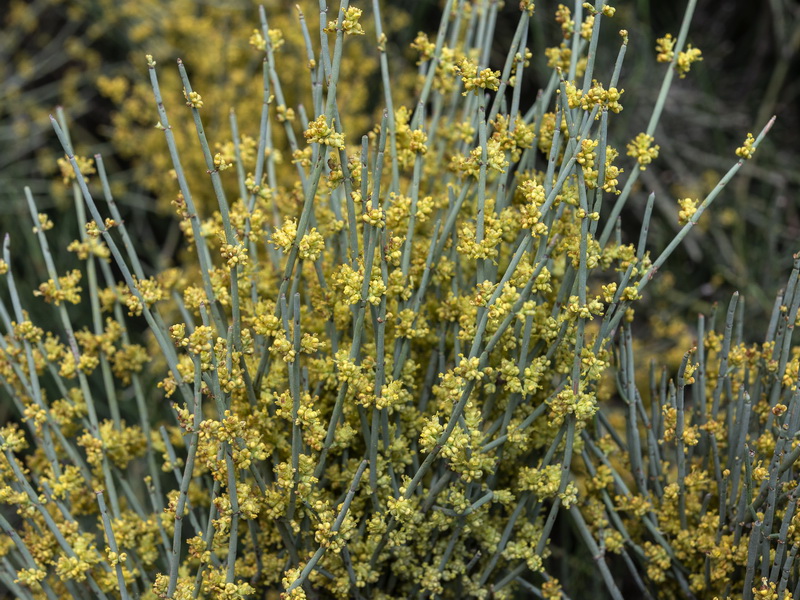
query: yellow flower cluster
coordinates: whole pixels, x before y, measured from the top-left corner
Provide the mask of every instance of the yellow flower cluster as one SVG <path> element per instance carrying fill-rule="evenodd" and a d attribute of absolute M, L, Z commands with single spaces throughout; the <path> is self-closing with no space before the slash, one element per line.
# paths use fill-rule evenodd
<path fill-rule="evenodd" d="M 671 34 L 667 33 L 665 36 L 656 40 L 657 62 L 672 62 L 674 55 L 673 49 L 677 41 Z"/>
<path fill-rule="evenodd" d="M 75 181 L 77 177 L 68 157 L 57 159 L 57 163 L 61 173 L 64 185 L 70 185 L 71 182 Z M 81 173 L 88 182 L 88 176 L 96 173 L 96 169 L 94 165 L 94 158 L 90 157 L 86 157 L 75 155 L 74 159 Z"/>
<path fill-rule="evenodd" d="M 353 6 L 351 6 L 346 9 L 343 9 L 343 15 L 341 28 L 344 33 L 350 35 L 364 35 L 365 31 L 359 21 L 362 14 L 362 10 Z M 325 29 L 326 33 L 331 33 L 337 30 L 337 21 L 330 21 Z"/>
<path fill-rule="evenodd" d="M 745 141 L 742 146 L 737 148 L 735 152 L 736 156 L 748 160 L 754 155 L 755 151 L 754 145 L 755 143 L 755 139 L 752 133 L 748 133 Z"/>
<path fill-rule="evenodd" d="M 685 78 L 691 68 L 692 64 L 703 60 L 701 50 L 693 47 L 689 43 L 686 50 L 679 53 L 678 56 L 675 67 L 679 74 L 679 78 Z"/>
<path fill-rule="evenodd" d="M 640 170 L 645 170 L 650 163 L 657 158 L 659 154 L 660 146 L 653 144 L 654 140 L 653 136 L 648 135 L 644 133 L 640 133 L 633 141 L 627 144 L 627 155 L 636 159 L 639 164 Z"/>
<path fill-rule="evenodd" d="M 344 135 L 335 131 L 333 124 L 328 125 L 325 115 L 319 115 L 313 122 L 309 123 L 308 129 L 304 132 L 304 136 L 309 143 L 315 143 L 327 145 L 333 148 L 344 149 Z"/>
<path fill-rule="evenodd" d="M 477 64 L 465 57 L 455 65 L 455 73 L 461 77 L 465 90 L 462 94 L 466 96 L 470 92 L 478 93 L 482 90 L 491 90 L 495 91 L 499 89 L 500 79 L 500 72 L 487 68 L 480 70 Z"/>
<path fill-rule="evenodd" d="M 585 93 L 577 88 L 572 82 L 566 84 L 566 90 L 568 102 L 570 108 L 575 108 L 579 107 L 584 110 L 590 111 L 595 107 L 600 107 L 615 113 L 621 112 L 623 108 L 619 101 L 625 90 L 618 90 L 615 86 L 605 90 L 602 83 L 594 81 L 592 87 Z"/>
<path fill-rule="evenodd" d="M 693 217 L 697 210 L 698 201 L 690 198 L 678 199 L 678 202 L 680 209 L 678 216 L 678 221 L 679 225 L 686 225 Z"/>
<path fill-rule="evenodd" d="M 204 103 L 200 94 L 194 91 L 188 93 L 184 87 L 183 94 L 186 101 L 186 105 L 194 109 L 198 109 L 203 107 Z"/>
<path fill-rule="evenodd" d="M 82 277 L 81 271 L 76 269 L 61 277 L 55 281 L 51 279 L 41 284 L 38 289 L 34 291 L 34 296 L 41 296 L 46 302 L 51 303 L 57 306 L 64 302 L 68 302 L 74 304 L 80 303 L 81 299 L 80 294 L 83 288 L 78 285 Z"/>

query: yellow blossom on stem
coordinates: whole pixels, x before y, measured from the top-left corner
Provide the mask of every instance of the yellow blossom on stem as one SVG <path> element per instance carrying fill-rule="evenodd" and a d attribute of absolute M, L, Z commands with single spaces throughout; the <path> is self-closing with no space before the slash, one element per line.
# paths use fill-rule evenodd
<path fill-rule="evenodd" d="M 674 52 L 673 49 L 677 40 L 672 35 L 668 33 L 665 36 L 656 40 L 657 62 L 671 62 L 674 56 Z"/>
<path fill-rule="evenodd" d="M 520 11 L 528 11 L 529 16 L 533 16 L 535 9 L 535 3 L 531 0 L 521 0 L 519 7 Z"/>
<path fill-rule="evenodd" d="M 230 268 L 234 268 L 237 266 L 247 266 L 248 262 L 248 253 L 247 248 L 240 244 L 223 244 L 220 248 L 220 253 L 223 259 Z"/>
<path fill-rule="evenodd" d="M 692 64 L 703 60 L 701 50 L 697 48 L 693 48 L 691 44 L 688 44 L 686 50 L 679 53 L 678 56 L 675 67 L 681 79 L 685 78 L 686 74 L 690 71 Z"/>
<path fill-rule="evenodd" d="M 635 158 L 639 164 L 640 170 L 645 170 L 648 165 L 659 156 L 660 145 L 653 145 L 654 137 L 640 132 L 633 141 L 627 144 L 627 155 Z"/>
<path fill-rule="evenodd" d="M 741 147 L 738 147 L 735 152 L 736 156 L 737 156 L 746 160 L 750 159 L 754 155 L 755 151 L 754 145 L 755 141 L 753 134 L 748 132 L 746 139 Z"/>
<path fill-rule="evenodd" d="M 565 39 L 569 39 L 574 31 L 575 23 L 571 16 L 571 10 L 566 6 L 562 4 L 559 4 L 555 13 L 555 21 L 560 24 L 562 30 L 562 34 Z"/>
<path fill-rule="evenodd" d="M 57 163 L 61 172 L 63 183 L 68 186 L 71 181 L 76 180 L 76 174 L 67 156 L 57 159 Z M 94 163 L 94 158 L 75 155 L 74 158 L 83 177 L 88 181 L 88 175 L 95 174 L 96 170 Z"/>
<path fill-rule="evenodd" d="M 57 282 L 51 279 L 41 284 L 38 289 L 33 292 L 34 296 L 42 296 L 46 302 L 55 304 L 57 306 L 64 302 L 69 302 L 73 304 L 81 303 L 80 293 L 82 289 L 78 284 L 83 276 L 79 270 L 73 270 L 64 276 L 58 278 Z"/>
<path fill-rule="evenodd" d="M 680 225 L 684 225 L 688 223 L 697 211 L 698 201 L 690 198 L 678 199 L 678 202 L 680 209 L 678 216 L 678 221 Z"/>
<path fill-rule="evenodd" d="M 350 35 L 364 35 L 365 31 L 359 21 L 363 11 L 356 7 L 351 6 L 342 12 L 344 12 L 341 28 L 344 33 Z M 327 33 L 334 33 L 337 29 L 337 21 L 329 21 L 327 27 L 323 30 Z"/>
<path fill-rule="evenodd" d="M 188 94 L 185 88 L 183 90 L 184 97 L 186 101 L 186 105 L 192 108 L 198 109 L 202 107 L 204 103 L 200 94 L 194 91 Z"/>
<path fill-rule="evenodd" d="M 436 44 L 428 39 L 428 35 L 420 31 L 410 46 L 420 54 L 417 64 L 421 64 L 432 58 L 435 50 Z"/>
<path fill-rule="evenodd" d="M 487 89 L 495 91 L 499 89 L 500 79 L 501 73 L 488 68 L 478 71 L 478 67 L 476 64 L 465 57 L 456 66 L 456 71 L 461 77 L 465 90 L 461 95 L 467 95 L 471 90 L 477 94 L 481 90 Z"/>
<path fill-rule="evenodd" d="M 327 145 L 337 149 L 344 149 L 344 135 L 335 131 L 333 123 L 329 126 L 326 119 L 325 115 L 319 115 L 315 120 L 310 123 L 308 129 L 304 132 L 304 136 L 309 143 L 317 143 Z"/>

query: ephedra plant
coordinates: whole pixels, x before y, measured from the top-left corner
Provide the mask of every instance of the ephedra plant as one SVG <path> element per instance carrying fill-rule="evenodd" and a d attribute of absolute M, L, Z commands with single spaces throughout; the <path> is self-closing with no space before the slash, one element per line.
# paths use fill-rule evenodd
<path fill-rule="evenodd" d="M 793 473 L 797 355 L 790 346 L 799 297 L 796 270 L 779 304 L 764 348 L 748 349 L 733 307 L 721 335 L 701 321 L 698 350 L 687 355 L 674 381 L 651 367 L 652 395 L 639 394 L 631 324 L 635 307 L 658 270 L 756 149 L 773 122 L 738 148 L 730 169 L 706 198 L 675 203 L 683 227 L 667 247 L 651 257 L 646 240 L 653 199 L 636 186 L 640 171 L 659 156 L 654 134 L 674 77 L 685 75 L 702 54 L 686 42 L 695 1 L 689 3 L 679 35 L 658 40 L 665 78 L 645 132 L 612 129 L 627 96 L 619 81 L 629 33 L 621 30 L 617 48 L 600 47 L 600 26 L 613 26 L 615 9 L 601 0 L 555 11 L 563 40 L 546 52 L 553 72 L 534 102 L 522 100 L 532 19 L 543 17 L 529 0 L 504 9 L 494 1 L 447 0 L 435 40 L 421 33 L 412 44 L 419 56 L 418 97 L 410 106 L 393 103 L 394 63 L 388 60 L 377 0 L 363 10 L 344 2 L 334 11 L 321 0 L 318 44 L 302 17 L 310 87 L 302 104 L 287 107 L 266 11 L 249 42 L 263 54 L 263 93 L 259 123 L 240 123 L 232 111 L 228 139 L 207 139 L 202 90 L 193 90 L 185 63 L 178 61 L 183 107 L 160 89 L 158 57 L 146 56 L 158 129 L 163 132 L 174 170 L 173 204 L 187 247 L 176 267 L 153 273 L 141 258 L 114 200 L 102 156 L 76 156 L 62 113 L 52 120 L 84 230 L 69 247 L 74 258 L 47 244 L 53 222 L 28 189 L 24 194 L 50 278 L 29 297 L 19 294 L 14 277 L 13 237 L 6 235 L 0 272 L 8 289 L 1 304 L 0 380 L 20 419 L 0 430 L 4 543 L 0 582 L 18 598 L 458 598 L 560 597 L 573 589 L 555 576 L 571 555 L 583 561 L 577 583 L 598 594 L 691 597 L 780 593 L 796 582 Z M 348 105 L 337 101 L 344 47 L 363 30 L 361 19 L 373 19 L 384 107 L 381 121 L 363 135 L 342 129 Z M 168 113 L 190 110 L 205 170 L 185 170 Z M 500 10 L 519 16 L 508 54 L 497 70 L 488 65 Z M 619 218 L 627 202 L 643 203 L 646 215 L 635 245 L 622 239 Z M 30 321 L 25 305 L 49 302 L 57 319 L 48 330 Z M 211 188 L 218 210 L 201 215 L 192 191 Z M 611 55 L 612 71 L 602 73 L 595 58 Z M 608 140 L 625 137 L 626 148 L 615 149 Z"/>

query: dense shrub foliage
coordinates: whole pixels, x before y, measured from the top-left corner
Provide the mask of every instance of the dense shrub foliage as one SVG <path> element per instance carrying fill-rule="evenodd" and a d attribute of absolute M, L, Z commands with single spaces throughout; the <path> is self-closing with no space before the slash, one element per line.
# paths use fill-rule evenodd
<path fill-rule="evenodd" d="M 196 88 L 192 55 L 170 68 L 148 53 L 149 98 L 123 80 L 103 82 L 104 93 L 120 96 L 114 143 L 129 148 L 137 177 L 173 211 L 184 247 L 174 268 L 156 268 L 136 253 L 139 243 L 120 214 L 102 156 L 76 156 L 62 112 L 51 123 L 66 155 L 58 161 L 84 227 L 69 245 L 49 247 L 57 224 L 28 187 L 23 191 L 48 277 L 28 297 L 14 279 L 17 231 L 3 240 L 0 381 L 19 418 L 1 429 L 1 582 L 18 598 L 454 598 L 560 597 L 583 589 L 613 597 L 796 597 L 800 578 L 793 562 L 800 544 L 795 525 L 799 354 L 791 344 L 800 302 L 799 259 L 777 301 L 764 344 L 749 345 L 743 301 L 734 296 L 725 315 L 702 317 L 679 365 L 644 364 L 655 354 L 634 342 L 636 305 L 675 249 L 758 147 L 773 121 L 730 151 L 730 168 L 705 197 L 672 199 L 679 230 L 664 250 L 650 256 L 647 232 L 655 199 L 636 183 L 661 150 L 655 132 L 674 79 L 685 77 L 703 53 L 686 41 L 695 2 L 689 3 L 680 32 L 658 39 L 653 58 L 665 75 L 645 131 L 615 130 L 615 119 L 635 93 L 619 80 L 630 34 L 622 29 L 615 45 L 601 44 L 601 28 L 614 30 L 615 9 L 601 0 L 554 11 L 561 39 L 545 51 L 551 77 L 535 100 L 521 97 L 534 21 L 553 17 L 529 0 L 509 8 L 490 1 L 447 0 L 437 34 L 413 39 L 418 68 L 391 57 L 378 5 L 328 7 L 321 0 L 318 24 L 308 10 L 270 21 L 262 8 L 258 25 L 231 37 L 264 59 L 259 79 L 242 67 L 215 83 L 215 60 L 198 56 Z M 499 12 L 511 9 L 519 20 L 505 56 L 494 65 L 494 33 Z M 644 222 L 635 240 L 624 240 L 619 217 L 628 202 L 644 206 Z M 378 123 L 370 124 L 367 80 L 383 94 Z M 54 316 L 49 324 L 34 322 L 25 306 L 48 303 Z M 156 139 L 168 149 L 169 164 L 145 160 Z M 558 579 L 573 566 L 579 573 L 572 583 Z"/>

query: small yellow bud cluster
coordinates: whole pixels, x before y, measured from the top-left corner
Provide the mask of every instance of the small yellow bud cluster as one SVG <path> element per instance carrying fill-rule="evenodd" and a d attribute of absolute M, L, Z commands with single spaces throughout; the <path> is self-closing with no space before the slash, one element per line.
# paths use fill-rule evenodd
<path fill-rule="evenodd" d="M 472 176 L 477 179 L 480 174 L 480 170 L 482 163 L 482 157 L 483 151 L 482 147 L 478 146 L 471 151 L 468 157 L 461 155 L 456 155 L 451 159 L 449 168 L 462 176 Z M 502 147 L 501 141 L 496 138 L 488 139 L 487 146 L 487 167 L 497 173 L 504 173 L 509 164 Z"/>
<path fill-rule="evenodd" d="M 658 157 L 660 145 L 653 145 L 654 137 L 640 132 L 633 141 L 627 144 L 627 155 L 635 158 L 639 164 L 640 170 L 645 170 L 650 163 Z"/>
<path fill-rule="evenodd" d="M 16 453 L 24 450 L 29 447 L 24 433 L 20 430 L 19 425 L 15 423 L 10 424 L 0 428 L 0 440 L 3 440 L 0 444 L 0 451 L 10 451 Z M 2 493 L 7 493 L 7 490 Z"/>
<path fill-rule="evenodd" d="M 548 465 L 541 468 L 524 467 L 520 469 L 519 478 L 517 484 L 521 490 L 531 491 L 540 499 L 549 498 L 555 496 L 558 491 L 561 481 L 561 469 L 559 465 Z"/>
<path fill-rule="evenodd" d="M 342 23 L 342 28 L 345 34 L 356 35 L 364 35 L 365 32 L 359 21 L 362 14 L 362 10 L 356 7 L 350 6 L 345 11 Z"/>
<path fill-rule="evenodd" d="M 100 423 L 99 430 L 105 455 L 115 466 L 125 469 L 128 463 L 138 457 L 143 456 L 147 447 L 145 435 L 139 426 L 126 426 L 125 420 L 121 422 L 118 430 L 113 421 L 105 420 Z M 99 462 L 94 466 L 99 466 Z"/>
<path fill-rule="evenodd" d="M 495 130 L 492 135 L 492 139 L 498 142 L 501 149 L 505 152 L 509 152 L 511 161 L 516 162 L 520 160 L 523 150 L 532 147 L 535 137 L 535 127 L 533 123 L 527 125 L 522 118 L 518 115 L 513 123 L 508 116 L 498 114 L 495 120 L 492 124 Z"/>
<path fill-rule="evenodd" d="M 429 452 L 433 449 L 444 430 L 444 425 L 441 424 L 438 415 L 431 415 L 425 422 L 421 430 L 419 441 L 421 447 L 425 452 Z"/>
<path fill-rule="evenodd" d="M 460 75 L 466 91 L 461 94 L 466 96 L 469 92 L 473 91 L 477 94 L 481 90 L 489 89 L 495 91 L 499 89 L 501 71 L 494 71 L 488 67 L 478 72 L 478 65 L 466 58 L 463 58 L 456 66 L 456 74 Z"/>
<path fill-rule="evenodd" d="M 529 16 L 533 16 L 535 9 L 535 3 L 531 0 L 521 0 L 519 6 L 519 11 L 527 11 Z"/>
<path fill-rule="evenodd" d="M 333 283 L 335 288 L 339 290 L 342 295 L 342 301 L 348 305 L 356 304 L 361 299 L 361 289 L 363 281 L 363 268 L 357 271 L 347 264 L 342 264 L 333 276 Z"/>
<path fill-rule="evenodd" d="M 536 237 L 543 235 L 547 232 L 547 227 L 544 223 L 540 222 L 542 215 L 540 208 L 546 201 L 546 192 L 544 187 L 534 180 L 529 179 L 520 184 L 519 189 L 524 193 L 525 203 L 520 206 L 520 223 L 522 228 L 527 229 L 531 229 L 533 235 Z"/>
<path fill-rule="evenodd" d="M 387 501 L 388 512 L 401 523 L 408 523 L 414 520 L 416 514 L 416 506 L 419 502 L 419 497 L 407 498 L 401 496 L 397 499 L 391 498 Z"/>
<path fill-rule="evenodd" d="M 771 410 L 771 411 L 775 416 L 779 417 L 786 413 L 788 409 L 788 408 L 785 404 L 781 404 L 779 403 L 774 406 Z"/>
<path fill-rule="evenodd" d="M 90 221 L 85 224 L 85 228 L 87 236 L 91 238 L 97 238 L 101 235 L 101 231 L 96 221 Z"/>
<path fill-rule="evenodd" d="M 579 425 L 585 422 L 592 417 L 597 412 L 598 406 L 596 396 L 592 393 L 588 393 L 580 392 L 576 394 L 570 385 L 560 392 L 548 402 L 550 409 L 550 418 L 555 424 L 560 425 L 569 414 L 573 414 L 577 420 Z"/>
<path fill-rule="evenodd" d="M 417 62 L 418 65 L 429 60 L 433 57 L 436 45 L 435 43 L 430 41 L 426 33 L 420 31 L 410 45 L 410 47 L 418 52 L 420 56 Z"/>
<path fill-rule="evenodd" d="M 663 37 L 656 40 L 657 62 L 671 62 L 674 56 L 674 52 L 673 49 L 677 40 L 670 34 L 668 33 Z"/>
<path fill-rule="evenodd" d="M 344 134 L 335 132 L 334 125 L 334 120 L 329 127 L 325 115 L 319 115 L 315 120 L 310 123 L 308 129 L 304 132 L 304 136 L 309 143 L 317 143 L 329 146 L 338 149 L 344 149 Z"/>
<path fill-rule="evenodd" d="M 292 245 L 295 241 L 297 236 L 297 224 L 296 220 L 291 218 L 286 220 L 281 228 L 276 230 L 271 237 L 270 242 L 273 246 L 285 252 L 289 252 Z"/>
<path fill-rule="evenodd" d="M 233 166 L 232 162 L 228 162 L 225 158 L 221 153 L 215 153 L 213 160 L 215 169 L 219 171 L 223 171 Z"/>
<path fill-rule="evenodd" d="M 559 600 L 563 597 L 562 588 L 558 579 L 553 578 L 544 582 L 541 587 L 542 597 L 546 600 Z"/>
<path fill-rule="evenodd" d="M 607 109 L 614 113 L 618 113 L 622 112 L 622 105 L 619 100 L 625 92 L 614 87 L 609 88 L 606 90 L 601 82 L 593 81 L 592 86 L 584 93 L 576 87 L 574 83 L 566 83 L 567 98 L 570 108 L 578 108 L 579 106 L 584 110 L 591 110 L 596 106 Z"/>
<path fill-rule="evenodd" d="M 344 34 L 351 35 L 364 35 L 365 31 L 359 21 L 363 11 L 358 8 L 350 6 L 344 11 L 341 28 Z M 332 33 L 337 31 L 337 21 L 329 21 L 327 27 L 323 30 L 327 33 Z"/>
<path fill-rule="evenodd" d="M 412 166 L 415 160 L 418 155 L 425 155 L 428 151 L 428 136 L 423 129 L 413 129 L 409 126 L 408 122 L 411 117 L 411 112 L 406 106 L 400 106 L 395 112 L 395 138 L 397 142 L 397 158 L 401 167 L 408 168 Z"/>
<path fill-rule="evenodd" d="M 125 294 L 125 302 L 128 308 L 130 316 L 140 316 L 143 311 L 142 301 L 148 308 L 154 303 L 167 298 L 167 293 L 156 279 L 152 277 L 147 279 L 139 280 L 134 276 L 134 282 L 142 298 L 141 299 L 126 287 Z"/>
<path fill-rule="evenodd" d="M 190 335 L 186 340 L 181 341 L 181 345 L 185 346 L 190 353 L 198 355 L 201 361 L 201 369 L 206 370 L 213 368 L 213 348 L 212 344 L 213 336 L 213 329 L 209 326 L 198 326 Z M 181 333 L 179 328 L 173 335 Z"/>
<path fill-rule="evenodd" d="M 693 217 L 697 210 L 698 201 L 690 198 L 685 198 L 677 200 L 680 207 L 678 215 L 678 221 L 680 225 L 686 225 Z"/>
<path fill-rule="evenodd" d="M 276 117 L 279 122 L 291 121 L 295 121 L 295 111 L 291 108 L 281 104 L 276 107 Z"/>
<path fill-rule="evenodd" d="M 99 224 L 95 221 L 90 221 L 85 224 L 85 228 L 87 236 L 91 238 L 99 238 L 102 232 Z M 110 218 L 106 218 L 104 222 L 104 227 L 106 230 L 110 229 L 119 225 L 119 223 L 114 220 Z"/>
<path fill-rule="evenodd" d="M 280 600 L 306 600 L 307 597 L 302 587 L 298 585 L 290 592 L 282 592 L 280 596 Z M 295 580 L 297 580 L 300 574 L 300 569 L 298 568 L 286 570 L 282 579 L 283 589 L 287 590 L 291 587 Z"/>
<path fill-rule="evenodd" d="M 378 208 L 372 208 L 366 211 L 362 216 L 362 221 L 374 227 L 380 228 L 384 227 L 385 223 L 385 215 L 382 209 Z"/>
<path fill-rule="evenodd" d="M 478 239 L 475 223 L 466 223 L 459 229 L 459 242 L 457 248 L 460 253 L 473 259 L 494 259 L 498 254 L 498 246 L 502 240 L 503 230 L 499 220 L 491 210 L 491 203 L 487 203 L 484 233 L 483 239 Z M 485 302 L 491 293 L 484 294 L 485 290 L 479 288 L 476 302 Z"/>
<path fill-rule="evenodd" d="M 576 161 L 582 168 L 584 179 L 596 181 L 597 175 L 594 170 L 595 160 L 597 156 L 596 149 L 600 141 L 586 138 L 586 139 L 581 140 L 581 149 L 576 156 Z"/>
<path fill-rule="evenodd" d="M 787 597 L 790 595 L 785 593 L 783 594 L 779 594 L 777 589 L 778 585 L 775 581 L 771 581 L 766 577 L 761 577 L 761 584 L 752 588 L 753 597 L 759 600 L 777 600 L 782 597 Z"/>
<path fill-rule="evenodd" d="M 43 329 L 36 327 L 31 321 L 27 320 L 20 323 L 12 323 L 14 334 L 14 336 L 18 339 L 24 340 L 35 344 L 41 341 L 44 333 Z"/>
<path fill-rule="evenodd" d="M 192 108 L 197 109 L 202 108 L 204 103 L 200 94 L 194 91 L 188 94 L 185 88 L 183 90 L 183 94 L 186 101 L 186 105 Z"/>
<path fill-rule="evenodd" d="M 455 374 L 467 380 L 479 381 L 485 376 L 479 369 L 480 358 L 476 357 L 466 358 L 461 354 L 459 364 L 454 370 Z"/>
<path fill-rule="evenodd" d="M 691 44 L 688 44 L 686 50 L 679 53 L 678 56 L 675 67 L 681 79 L 685 78 L 686 74 L 690 71 L 692 63 L 703 61 L 701 49 L 693 48 Z"/>
<path fill-rule="evenodd" d="M 521 63 L 523 67 L 530 67 L 530 61 L 533 56 L 533 54 L 529 48 L 525 47 L 523 52 L 517 52 L 514 56 L 513 61 L 514 65 Z M 515 78 L 516 77 L 512 76 L 509 82 L 510 87 L 514 87 L 515 83 Z"/>
<path fill-rule="evenodd" d="M 595 15 L 589 13 L 581 24 L 580 31 L 580 37 L 585 40 L 590 40 L 592 35 L 595 22 Z M 585 7 L 588 3 L 585 3 L 584 6 Z"/>
<path fill-rule="evenodd" d="M 124 552 L 114 552 L 108 547 L 106 547 L 107 558 L 110 565 L 115 566 L 118 564 L 127 562 L 127 554 Z"/>
<path fill-rule="evenodd" d="M 80 282 L 82 275 L 80 271 L 76 269 L 71 271 L 64 276 L 58 278 L 57 282 L 51 279 L 41 284 L 38 289 L 33 292 L 34 296 L 42 296 L 46 302 L 55 304 L 57 307 L 63 302 L 69 302 L 73 304 L 80 304 L 80 293 L 83 289 L 77 284 Z"/>
<path fill-rule="evenodd" d="M 62 180 L 65 185 L 69 185 L 71 181 L 77 180 L 75 172 L 66 154 L 65 157 L 57 159 L 57 163 L 59 167 L 62 176 Z M 88 182 L 88 175 L 95 174 L 96 170 L 94 163 L 94 158 L 90 157 L 84 157 L 76 155 L 74 158 L 80 172 Z"/>
<path fill-rule="evenodd" d="M 40 582 L 44 580 L 47 575 L 47 571 L 41 568 L 29 568 L 27 569 L 22 569 L 17 572 L 17 578 L 13 581 L 16 583 L 20 583 L 32 589 L 38 589 L 40 586 Z"/>
<path fill-rule="evenodd" d="M 40 231 L 47 231 L 53 228 L 54 224 L 47 214 L 43 213 L 39 213 L 38 215 L 39 226 L 32 228 L 34 235 Z"/>
<path fill-rule="evenodd" d="M 30 404 L 23 411 L 23 421 L 29 421 L 33 423 L 36 429 L 37 433 L 41 434 L 41 427 L 47 420 L 47 415 L 46 410 L 34 404 Z"/>
<path fill-rule="evenodd" d="M 586 305 L 581 305 L 578 296 L 571 296 L 565 307 L 568 313 L 576 318 L 589 319 L 594 316 L 602 314 L 604 308 L 602 303 L 599 299 L 589 300 Z"/>
<path fill-rule="evenodd" d="M 609 145 L 606 146 L 606 157 L 604 178 L 604 182 L 602 188 L 605 192 L 609 193 L 620 194 L 620 191 L 616 187 L 619 183 L 618 177 L 625 170 L 613 164 L 613 161 L 618 157 L 618 151 Z"/>
<path fill-rule="evenodd" d="M 273 51 L 277 51 L 284 45 L 285 41 L 284 36 L 282 30 L 278 29 L 268 29 L 268 37 Z"/>
<path fill-rule="evenodd" d="M 624 288 L 620 296 L 623 301 L 627 301 L 632 302 L 637 300 L 641 298 L 641 294 L 637 291 L 639 290 L 634 286 L 629 286 Z"/>
<path fill-rule="evenodd" d="M 427 140 L 427 134 L 421 129 L 409 130 L 408 148 L 413 154 L 422 155 L 427 154 L 427 148 L 426 144 Z"/>
<path fill-rule="evenodd" d="M 86 260 L 91 256 L 93 256 L 108 261 L 111 255 L 110 251 L 106 245 L 100 240 L 95 237 L 89 236 L 85 242 L 75 240 L 67 246 L 67 250 L 76 253 L 79 259 Z"/>
<path fill-rule="evenodd" d="M 545 55 L 548 60 L 547 64 L 549 68 L 558 69 L 564 72 L 568 72 L 570 68 L 572 56 L 572 51 L 565 42 L 559 46 L 551 47 L 545 49 Z M 584 55 L 578 59 L 575 72 L 576 76 L 581 76 L 585 71 L 587 60 Z"/>
<path fill-rule="evenodd" d="M 643 545 L 644 552 L 648 559 L 647 576 L 654 582 L 661 583 L 666 580 L 666 571 L 670 570 L 671 561 L 667 552 L 662 546 L 646 541 Z"/>
<path fill-rule="evenodd" d="M 616 495 L 614 498 L 615 506 L 620 510 L 628 512 L 638 517 L 642 517 L 654 509 L 649 499 L 641 495 Z"/>
<path fill-rule="evenodd" d="M 233 268 L 240 266 L 245 267 L 248 263 L 248 252 L 247 248 L 240 244 L 223 244 L 220 248 L 220 254 L 225 261 L 228 267 Z"/>
<path fill-rule="evenodd" d="M 312 228 L 303 236 L 298 245 L 299 252 L 298 255 L 301 259 L 315 261 L 323 253 L 325 246 L 325 240 L 322 234 L 318 232 L 316 228 Z"/>
<path fill-rule="evenodd" d="M 411 397 L 408 391 L 404 389 L 402 380 L 393 380 L 383 387 L 379 396 L 375 396 L 374 405 L 378 410 L 391 409 L 396 406 L 403 406 Z"/>
<path fill-rule="evenodd" d="M 257 50 L 264 51 L 266 50 L 266 43 L 259 29 L 253 29 L 253 32 L 248 41 L 251 46 Z"/>
<path fill-rule="evenodd" d="M 555 21 L 561 25 L 562 33 L 564 39 L 570 39 L 574 32 L 575 22 L 572 18 L 571 11 L 568 7 L 562 4 L 559 4 L 555 13 Z"/>
<path fill-rule="evenodd" d="M 754 155 L 755 151 L 755 139 L 752 133 L 748 133 L 746 139 L 741 147 L 738 147 L 735 152 L 736 156 L 737 156 L 743 159 L 748 160 Z"/>

